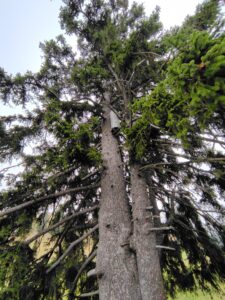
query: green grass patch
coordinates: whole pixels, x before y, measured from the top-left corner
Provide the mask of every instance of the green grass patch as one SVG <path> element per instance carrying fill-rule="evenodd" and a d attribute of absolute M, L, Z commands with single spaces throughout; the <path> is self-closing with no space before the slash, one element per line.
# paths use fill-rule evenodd
<path fill-rule="evenodd" d="M 215 291 L 210 294 L 205 292 L 200 291 L 200 290 L 195 292 L 189 293 L 191 292 L 183 293 L 178 293 L 175 298 L 173 298 L 169 297 L 169 300 L 206 300 L 221 300 L 225 299 L 225 285 L 222 285 L 220 291 Z"/>

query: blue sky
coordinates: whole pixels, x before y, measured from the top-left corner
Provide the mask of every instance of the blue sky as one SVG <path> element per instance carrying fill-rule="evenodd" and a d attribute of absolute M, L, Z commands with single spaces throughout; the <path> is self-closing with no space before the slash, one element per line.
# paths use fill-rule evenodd
<path fill-rule="evenodd" d="M 41 53 L 39 47 L 39 42 L 53 38 L 60 33 L 60 28 L 58 20 L 58 16 L 61 0 L 0 0 L 0 66 L 10 73 L 16 73 L 18 71 L 24 73 L 27 69 L 38 70 L 40 63 L 40 57 Z"/>
<path fill-rule="evenodd" d="M 0 67 L 2 67 L 9 73 L 25 72 L 26 70 L 37 71 L 41 63 L 41 52 L 39 48 L 39 43 L 53 38 L 59 34 L 62 33 L 58 21 L 58 15 L 62 0 L 0 0 Z M 202 0 L 188 0 L 184 1 L 178 0 L 140 0 L 136 1 L 145 3 L 147 13 L 150 13 L 157 4 L 161 7 L 161 17 L 163 22 L 167 28 L 176 24 L 180 24 L 186 15 L 193 13 L 197 4 L 202 2 Z"/>

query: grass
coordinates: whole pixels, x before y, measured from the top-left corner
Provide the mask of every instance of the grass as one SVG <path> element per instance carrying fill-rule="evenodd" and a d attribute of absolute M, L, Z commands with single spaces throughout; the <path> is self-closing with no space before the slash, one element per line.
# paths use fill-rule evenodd
<path fill-rule="evenodd" d="M 189 292 L 185 293 L 178 293 L 176 297 L 175 298 L 171 298 L 170 296 L 169 300 L 206 300 L 221 300 L 225 299 L 225 285 L 221 286 L 221 291 L 216 292 L 212 292 L 212 294 L 205 293 L 201 291 L 194 292 L 190 293 Z"/>

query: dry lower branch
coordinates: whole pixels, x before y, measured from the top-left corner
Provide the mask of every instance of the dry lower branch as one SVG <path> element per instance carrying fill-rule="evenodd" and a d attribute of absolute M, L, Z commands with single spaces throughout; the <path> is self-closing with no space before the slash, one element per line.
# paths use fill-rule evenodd
<path fill-rule="evenodd" d="M 87 293 L 82 294 L 78 296 L 75 297 L 77 298 L 82 298 L 91 297 L 95 295 L 98 295 L 99 293 L 99 291 L 97 290 L 95 291 L 94 291 Z"/>
<path fill-rule="evenodd" d="M 174 230 L 174 227 L 168 226 L 170 227 L 154 227 L 149 230 L 153 232 L 158 231 L 173 230 Z"/>
<path fill-rule="evenodd" d="M 43 230 L 32 237 L 24 242 L 24 244 L 29 244 L 41 236 L 44 235 L 50 231 L 55 229 L 66 222 L 67 222 L 72 219 L 83 214 L 96 210 L 99 206 L 97 205 L 87 209 L 84 209 L 71 215 L 66 218 L 65 218 L 53 225 Z"/>
<path fill-rule="evenodd" d="M 76 287 L 78 281 L 80 277 L 80 276 L 87 266 L 93 259 L 96 255 L 97 254 L 97 250 L 95 250 L 85 261 L 80 268 L 75 279 L 74 279 L 71 290 L 71 294 L 73 293 Z"/>
<path fill-rule="evenodd" d="M 56 248 L 60 246 L 65 236 L 68 231 L 68 228 L 67 228 L 65 229 L 64 229 L 62 233 L 61 233 L 53 247 L 45 253 L 40 257 L 36 259 L 36 261 L 40 261 L 48 257 L 48 261 L 49 261 L 54 252 Z"/>
<path fill-rule="evenodd" d="M 5 210 L 1 212 L 0 213 L 0 218 L 6 215 L 8 215 L 15 212 L 36 204 L 45 200 L 49 200 L 52 199 L 69 194 L 74 193 L 72 192 L 77 192 L 85 190 L 92 189 L 96 188 L 100 186 L 99 184 L 94 184 L 96 185 L 91 185 L 80 187 L 69 189 L 53 194 L 52 194 L 45 196 L 32 200 L 26 202 L 11 208 Z"/>
<path fill-rule="evenodd" d="M 81 177 L 81 181 L 84 181 L 90 178 L 90 177 L 96 175 L 99 171 L 100 173 L 102 169 L 98 169 L 98 170 L 93 171 L 95 172 L 90 173 L 82 178 Z"/>
<path fill-rule="evenodd" d="M 176 249 L 172 247 L 160 245 L 156 245 L 156 249 L 163 249 L 168 250 L 175 251 Z"/>
<path fill-rule="evenodd" d="M 99 228 L 98 224 L 95 226 L 90 230 L 78 239 L 71 243 L 70 245 L 65 251 L 56 261 L 48 270 L 47 268 L 46 274 L 50 273 L 53 269 L 55 269 L 68 254 L 72 251 L 75 246 L 81 242 L 90 235 L 96 230 Z"/>

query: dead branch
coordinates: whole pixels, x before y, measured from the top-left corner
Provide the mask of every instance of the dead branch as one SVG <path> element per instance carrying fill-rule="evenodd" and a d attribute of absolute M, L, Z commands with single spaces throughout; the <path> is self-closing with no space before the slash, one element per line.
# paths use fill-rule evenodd
<path fill-rule="evenodd" d="M 171 247 L 160 245 L 156 245 L 156 249 L 162 249 L 174 251 L 177 249 Z"/>
<path fill-rule="evenodd" d="M 162 231 L 169 230 L 174 230 L 174 227 L 170 226 L 166 227 L 154 227 L 149 230 L 152 232 Z"/>
<path fill-rule="evenodd" d="M 15 212 L 25 208 L 43 201 L 46 200 L 54 199 L 55 198 L 66 195 L 66 194 L 70 194 L 74 192 L 77 192 L 90 189 L 98 188 L 101 185 L 99 184 L 94 184 L 96 185 L 91 185 L 80 187 L 69 189 L 53 194 L 52 194 L 45 196 L 32 200 L 26 202 L 11 208 L 7 209 L 4 211 L 0 212 L 0 218 L 6 215 L 8 215 Z"/>
<path fill-rule="evenodd" d="M 36 261 L 40 261 L 45 258 L 48 257 L 48 261 L 50 259 L 54 252 L 57 247 L 59 247 L 63 240 L 65 236 L 68 231 L 68 228 L 64 229 L 64 230 L 58 238 L 53 247 L 41 256 L 40 257 L 36 259 Z"/>
<path fill-rule="evenodd" d="M 64 175 L 77 169 L 79 167 L 75 166 L 72 166 L 74 167 L 71 167 L 61 172 L 59 172 L 55 174 L 54 174 L 47 178 L 47 182 L 49 180 L 52 180 L 59 177 Z"/>
<path fill-rule="evenodd" d="M 4 168 L 0 170 L 0 173 L 3 173 L 9 170 L 9 169 L 17 167 L 25 163 L 23 162 L 21 162 L 21 163 L 7 167 Z"/>
<path fill-rule="evenodd" d="M 91 297 L 95 295 L 98 295 L 99 293 L 99 291 L 97 290 L 95 291 L 94 291 L 87 293 L 82 294 L 78 296 L 75 297 L 77 298 L 82 298 Z"/>
<path fill-rule="evenodd" d="M 80 268 L 75 279 L 74 280 L 72 284 L 71 293 L 73 293 L 76 287 L 78 281 L 80 277 L 80 276 L 86 267 L 92 260 L 96 255 L 97 254 L 97 250 L 96 250 L 94 251 L 93 251 L 91 255 L 87 258 Z"/>
<path fill-rule="evenodd" d="M 48 270 L 47 268 L 46 274 L 50 273 L 53 269 L 55 269 L 68 254 L 72 251 L 75 246 L 81 242 L 95 231 L 98 229 L 99 225 L 98 224 L 95 226 L 90 230 L 78 239 L 71 243 L 70 245 L 65 251 L 56 261 Z"/>
<path fill-rule="evenodd" d="M 89 212 L 96 210 L 99 206 L 97 204 L 96 206 L 86 209 L 82 210 L 71 215 L 66 218 L 65 218 L 53 225 L 43 230 L 32 237 L 24 242 L 24 244 L 29 244 L 41 236 L 44 235 L 50 231 L 54 230 L 55 229 L 64 223 L 69 221 L 76 217 Z"/>

